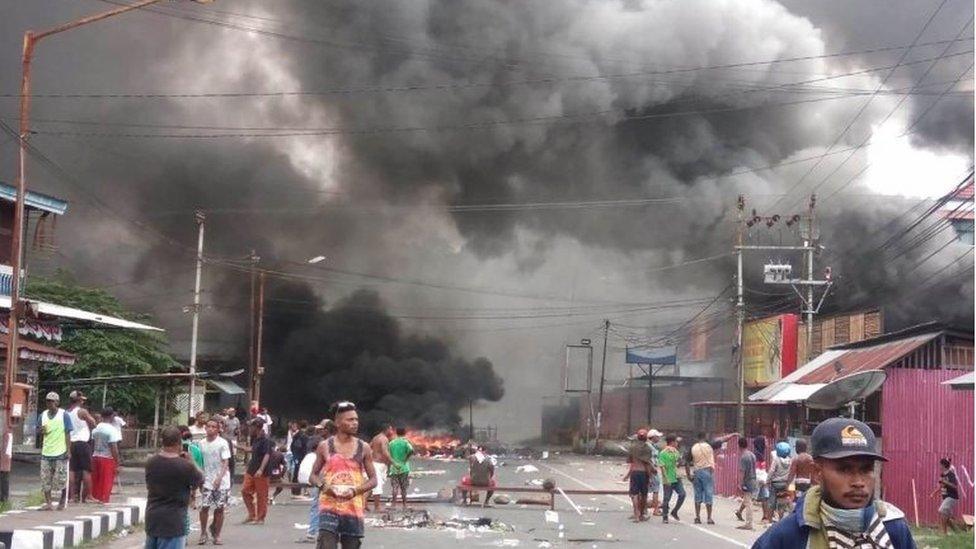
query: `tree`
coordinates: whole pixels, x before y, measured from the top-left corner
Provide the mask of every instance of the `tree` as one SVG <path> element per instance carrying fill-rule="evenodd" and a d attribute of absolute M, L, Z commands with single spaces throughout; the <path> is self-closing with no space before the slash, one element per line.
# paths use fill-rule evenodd
<path fill-rule="evenodd" d="M 47 365 L 40 371 L 43 380 L 62 380 L 113 375 L 167 373 L 178 367 L 177 362 L 165 352 L 166 340 L 161 333 L 109 328 L 76 328 L 65 326 L 65 336 L 56 346 L 77 356 L 74 365 Z M 28 298 L 145 323 L 147 316 L 127 311 L 116 298 L 104 290 L 82 287 L 66 272 L 59 270 L 51 278 L 32 276 L 28 279 L 26 294 Z M 152 416 L 158 384 L 150 382 L 108 384 L 106 402 L 117 410 L 134 414 L 147 422 Z"/>

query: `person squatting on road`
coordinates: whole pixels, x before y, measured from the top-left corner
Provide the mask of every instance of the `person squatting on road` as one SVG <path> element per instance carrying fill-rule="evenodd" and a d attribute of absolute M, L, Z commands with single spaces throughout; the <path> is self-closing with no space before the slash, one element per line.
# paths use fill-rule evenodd
<path fill-rule="evenodd" d="M 495 478 L 495 464 L 493 459 L 487 455 L 482 447 L 472 445 L 468 458 L 469 474 L 462 477 L 461 482 L 462 487 L 484 487 L 488 488 L 485 498 L 482 504 L 483 508 L 489 506 L 493 493 L 493 489 L 497 486 L 497 482 Z M 471 496 L 472 492 L 467 490 L 462 490 L 462 505 L 467 506 L 473 498 Z"/>
<path fill-rule="evenodd" d="M 651 449 L 647 442 L 647 430 L 642 428 L 637 431 L 635 440 L 629 446 L 627 459 L 628 471 L 622 480 L 629 481 L 629 494 L 632 500 L 633 514 L 631 520 L 635 522 L 648 520 L 647 509 L 648 494 L 650 479 L 653 470 Z"/>
<path fill-rule="evenodd" d="M 338 433 L 320 444 L 312 474 L 311 483 L 319 487 L 319 522 L 318 549 L 336 549 L 341 545 L 342 549 L 359 549 L 364 538 L 366 497 L 376 485 L 376 474 L 370 446 L 357 437 L 359 421 L 355 403 L 344 401 L 333 405 L 332 410 Z"/>
<path fill-rule="evenodd" d="M 814 430 L 811 437 L 812 453 L 821 485 L 810 488 L 802 499 L 798 501 L 792 513 L 772 526 L 753 545 L 753 549 L 778 549 L 797 548 L 820 549 L 914 549 L 916 546 L 903 513 L 894 506 L 874 497 L 876 480 L 874 463 L 887 460 L 880 454 L 879 444 L 872 430 L 862 422 L 845 418 L 833 418 L 820 423 Z"/>

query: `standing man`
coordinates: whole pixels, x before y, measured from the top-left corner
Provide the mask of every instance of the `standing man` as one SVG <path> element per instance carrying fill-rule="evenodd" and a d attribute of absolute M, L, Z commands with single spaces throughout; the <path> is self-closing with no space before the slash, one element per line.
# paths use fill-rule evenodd
<path fill-rule="evenodd" d="M 162 450 L 146 462 L 146 484 L 148 495 L 145 526 L 146 532 L 145 549 L 184 549 L 187 532 L 187 508 L 189 504 L 191 491 L 203 481 L 203 476 L 191 461 L 181 456 L 182 450 L 181 432 L 175 426 L 167 426 L 161 430 Z"/>
<path fill-rule="evenodd" d="M 663 434 L 659 431 L 652 428 L 648 433 L 648 446 L 651 452 L 651 468 L 649 480 L 650 505 L 651 515 L 656 516 L 661 516 L 660 505 L 660 493 L 662 489 L 661 476 L 659 468 L 659 458 L 660 450 L 658 445 Z"/>
<path fill-rule="evenodd" d="M 391 485 L 392 503 L 395 504 L 397 493 L 401 495 L 402 509 L 407 510 L 407 494 L 410 482 L 410 471 L 409 460 L 414 452 L 412 445 L 405 437 L 406 429 L 399 426 L 395 431 L 395 438 L 388 445 L 388 451 L 390 460 L 389 477 Z"/>
<path fill-rule="evenodd" d="M 803 439 L 798 439 L 795 444 L 796 457 L 791 461 L 788 482 L 793 482 L 797 498 L 802 497 L 811 486 L 815 477 L 815 463 L 812 457 L 808 452 L 808 448 L 807 441 Z"/>
<path fill-rule="evenodd" d="M 116 427 L 114 422 L 115 414 L 112 408 L 108 407 L 101 411 L 101 421 L 92 431 L 91 436 L 93 443 L 92 474 L 92 498 L 102 503 L 108 503 L 115 481 L 116 473 L 120 459 L 118 444 L 122 439 L 121 431 Z"/>
<path fill-rule="evenodd" d="M 292 483 L 298 484 L 298 476 L 301 464 L 307 454 L 308 438 L 307 430 L 308 426 L 306 420 L 300 420 L 297 424 L 298 430 L 292 437 L 289 449 L 291 453 L 294 465 L 290 479 Z M 301 495 L 303 489 L 297 486 L 292 488 L 292 493 L 293 499 Z"/>
<path fill-rule="evenodd" d="M 637 431 L 635 440 L 629 446 L 627 459 L 628 471 L 622 480 L 629 481 L 629 492 L 632 502 L 633 511 L 632 522 L 649 520 L 646 512 L 647 506 L 649 483 L 652 467 L 651 449 L 647 442 L 647 430 L 642 428 Z"/>
<path fill-rule="evenodd" d="M 210 419 L 206 424 L 207 436 L 199 445 L 204 462 L 203 473 L 204 478 L 200 494 L 200 524 L 201 534 L 199 545 L 207 544 L 208 534 L 215 545 L 221 545 L 220 535 L 224 519 L 224 510 L 227 504 L 231 485 L 231 480 L 229 472 L 229 463 L 231 456 L 230 447 L 226 440 L 220 437 L 220 423 L 215 419 Z M 213 522 L 208 526 L 208 514 L 213 507 Z"/>
<path fill-rule="evenodd" d="M 740 452 L 739 468 L 740 472 L 740 480 L 739 484 L 742 501 L 739 508 L 735 514 L 740 521 L 744 520 L 745 524 L 737 527 L 737 529 L 746 530 L 754 530 L 753 513 L 753 500 L 758 489 L 756 474 L 756 456 L 748 447 L 748 439 L 745 437 L 740 437 L 738 441 Z M 743 510 L 746 514 L 743 520 Z"/>
<path fill-rule="evenodd" d="M 263 420 L 258 417 L 249 422 L 251 445 L 244 450 L 250 452 L 250 457 L 244 477 L 244 482 L 241 494 L 249 516 L 242 524 L 262 525 L 265 521 L 269 499 L 269 481 L 267 468 L 274 446 L 272 442 L 265 434 Z"/>
<path fill-rule="evenodd" d="M 915 549 L 915 543 L 903 513 L 895 507 L 874 497 L 876 485 L 875 463 L 886 459 L 880 454 L 879 444 L 872 430 L 862 422 L 846 418 L 833 418 L 820 423 L 814 430 L 811 437 L 812 455 L 816 463 L 820 486 L 811 487 L 804 498 L 798 502 L 792 513 L 769 528 L 754 544 L 754 549 L 772 549 L 801 547 L 816 548 L 860 548 Z"/>
<path fill-rule="evenodd" d="M 68 458 L 68 454 L 71 443 L 70 436 L 72 429 L 72 422 L 70 417 L 63 409 L 59 408 L 59 395 L 52 391 L 47 394 L 45 399 L 47 410 L 40 415 L 40 432 L 43 438 L 40 465 L 41 487 L 45 502 L 42 510 L 53 511 L 52 498 L 52 490 L 58 490 L 60 495 L 58 509 L 63 510 L 66 504 L 67 495 L 66 490 Z"/>
<path fill-rule="evenodd" d="M 941 470 L 940 475 L 939 485 L 932 494 L 940 493 L 942 499 L 939 508 L 939 524 L 942 535 L 946 535 L 951 527 L 954 531 L 956 527 L 954 520 L 955 512 L 959 499 L 959 486 L 957 477 L 954 468 L 949 459 L 944 457 L 940 459 Z"/>
<path fill-rule="evenodd" d="M 264 422 L 263 427 L 264 433 L 266 437 L 270 437 L 271 430 L 271 426 L 273 423 L 272 419 L 266 407 L 261 407 L 259 412 L 254 416 Z"/>
<path fill-rule="evenodd" d="M 69 394 L 70 404 L 66 412 L 70 418 L 72 426 L 70 434 L 69 480 L 70 496 L 72 501 L 85 503 L 92 490 L 92 459 L 91 430 L 98 424 L 83 404 L 88 399 L 81 391 L 75 390 Z"/>
<path fill-rule="evenodd" d="M 226 410 L 226 418 L 223 427 L 223 436 L 229 445 L 231 453 L 231 457 L 229 461 L 229 474 L 233 479 L 235 469 L 236 453 L 237 443 L 240 431 L 240 420 L 236 414 L 236 410 L 233 406 Z"/>
<path fill-rule="evenodd" d="M 199 442 L 206 438 L 207 432 L 206 424 L 209 419 L 209 415 L 205 411 L 201 411 L 195 416 L 195 420 L 193 424 L 189 426 L 189 431 L 191 435 L 192 442 Z"/>
<path fill-rule="evenodd" d="M 389 446 L 390 440 L 397 436 L 392 424 L 386 424 L 381 432 L 374 436 L 370 443 L 370 445 L 374 459 L 374 465 L 377 475 L 377 484 L 372 493 L 374 504 L 374 511 L 379 513 L 381 509 L 380 497 L 382 496 L 385 479 L 388 477 L 390 462 L 391 462 Z M 395 504 L 395 492 L 392 500 Z"/>
<path fill-rule="evenodd" d="M 706 506 L 707 524 L 715 524 L 712 516 L 714 492 L 714 472 L 715 468 L 714 449 L 716 445 L 720 447 L 724 440 L 720 439 L 713 442 L 707 440 L 706 433 L 700 431 L 697 436 L 697 441 L 690 449 L 691 465 L 695 468 L 692 474 L 687 461 L 685 467 L 687 476 L 692 479 L 694 495 L 695 515 L 694 524 L 701 524 L 700 514 L 702 503 Z"/>
<path fill-rule="evenodd" d="M 358 413 L 354 402 L 342 401 L 332 407 L 337 434 L 329 438 L 319 446 L 312 476 L 312 484 L 318 486 L 320 491 L 320 505 L 318 549 L 336 549 L 341 545 L 342 549 L 358 549 L 361 545 L 365 527 L 364 514 L 366 503 L 365 497 L 376 485 L 376 475 L 371 450 L 368 444 L 356 437 L 358 430 Z"/>
<path fill-rule="evenodd" d="M 676 435 L 666 435 L 666 447 L 659 453 L 659 461 L 661 466 L 664 488 L 662 507 L 662 516 L 664 524 L 669 522 L 669 514 L 670 502 L 672 494 L 677 494 L 678 498 L 674 507 L 670 512 L 670 516 L 675 520 L 680 520 L 678 513 L 686 498 L 685 490 L 678 474 L 678 464 L 682 457 L 676 446 Z"/>

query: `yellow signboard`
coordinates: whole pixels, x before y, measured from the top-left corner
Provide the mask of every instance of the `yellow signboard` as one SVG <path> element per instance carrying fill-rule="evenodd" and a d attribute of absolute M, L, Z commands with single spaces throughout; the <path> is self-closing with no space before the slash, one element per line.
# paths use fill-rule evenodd
<path fill-rule="evenodd" d="M 782 323 L 779 316 L 747 322 L 743 332 L 743 368 L 745 386 L 764 386 L 780 379 L 782 368 Z"/>

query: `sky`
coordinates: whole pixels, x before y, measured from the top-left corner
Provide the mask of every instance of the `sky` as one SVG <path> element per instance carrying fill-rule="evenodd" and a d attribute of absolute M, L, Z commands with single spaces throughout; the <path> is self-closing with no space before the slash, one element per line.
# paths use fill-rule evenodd
<path fill-rule="evenodd" d="M 84 283 L 105 287 L 167 329 L 175 354 L 187 353 L 190 321 L 181 309 L 191 299 L 195 208 L 207 211 L 207 253 L 214 258 L 204 271 L 203 351 L 217 356 L 245 357 L 247 280 L 238 262 L 254 249 L 275 280 L 303 281 L 327 309 L 363 288 L 374 290 L 404 332 L 437 338 L 462 358 L 486 357 L 506 384 L 503 400 L 476 406 L 476 421 L 498 423 L 509 440 L 538 434 L 540 405 L 559 400 L 565 345 L 588 337 L 599 343 L 605 317 L 614 324 L 608 349 L 608 377 L 617 382 L 626 376 L 622 348 L 667 337 L 698 314 L 712 323 L 716 345 L 731 318 L 727 291 L 735 267 L 729 255 L 738 194 L 761 215 L 805 213 L 809 194 L 816 193 L 825 257 L 840 281 L 826 305 L 833 312 L 883 304 L 896 327 L 931 319 L 971 323 L 972 281 L 972 263 L 952 241 L 951 229 L 881 245 L 909 221 L 921 198 L 940 197 L 967 176 L 973 157 L 972 3 L 959 0 L 870 3 L 751 0 L 568 0 L 562 3 L 455 0 L 219 0 L 212 4 L 168 3 L 46 39 L 36 50 L 34 92 L 77 96 L 34 98 L 33 125 L 30 188 L 68 198 L 72 205 L 59 227 L 57 254 L 36 256 L 36 273 L 66 267 Z M 0 0 L 0 121 L 16 123 L 21 33 L 114 6 L 101 0 Z M 797 309 L 758 284 L 762 257 L 748 268 L 751 314 Z M 0 180 L 11 182 L 17 173 L 14 143 L 0 134 Z M 798 239 L 794 227 L 750 228 L 751 243 Z M 286 313 L 297 305 L 278 295 L 268 305 Z M 715 365 L 728 375 L 727 355 L 717 354 Z M 318 254 L 328 258 L 315 266 L 302 263 Z"/>

